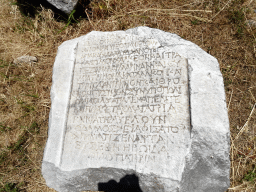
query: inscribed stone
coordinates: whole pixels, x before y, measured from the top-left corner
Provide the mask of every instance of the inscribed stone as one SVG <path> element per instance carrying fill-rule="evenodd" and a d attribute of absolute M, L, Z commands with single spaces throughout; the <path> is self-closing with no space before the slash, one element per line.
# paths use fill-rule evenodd
<path fill-rule="evenodd" d="M 227 189 L 229 184 L 229 158 L 228 154 L 229 146 L 229 130 L 222 77 L 220 73 L 217 60 L 192 43 L 184 40 L 176 35 L 145 27 L 139 27 L 128 31 L 104 32 L 92 32 L 84 36 L 64 43 L 59 49 L 54 66 L 52 91 L 51 89 L 52 104 L 49 125 L 49 136 L 45 150 L 42 171 L 48 185 L 60 191 L 104 190 L 111 180 L 118 182 L 125 178 L 138 179 L 138 191 L 223 191 Z"/>

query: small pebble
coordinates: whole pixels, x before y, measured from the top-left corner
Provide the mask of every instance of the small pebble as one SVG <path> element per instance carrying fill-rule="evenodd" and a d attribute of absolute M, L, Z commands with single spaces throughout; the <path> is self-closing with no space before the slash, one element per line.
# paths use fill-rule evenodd
<path fill-rule="evenodd" d="M 29 56 L 25 55 L 26 56 L 17 57 L 19 58 L 14 59 L 14 64 L 18 65 L 19 64 L 25 64 L 23 63 L 31 64 L 37 62 L 37 58 L 33 56 Z"/>
<path fill-rule="evenodd" d="M 254 20 L 247 20 L 246 23 L 247 26 L 249 27 L 249 26 L 253 28 L 255 28 L 256 26 L 256 21 Z"/>

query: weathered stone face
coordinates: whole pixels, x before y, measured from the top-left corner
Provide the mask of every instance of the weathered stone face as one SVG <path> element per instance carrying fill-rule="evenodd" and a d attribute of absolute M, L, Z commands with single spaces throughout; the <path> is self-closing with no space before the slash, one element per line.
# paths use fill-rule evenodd
<path fill-rule="evenodd" d="M 78 0 L 46 0 L 60 10 L 68 14 L 70 14 L 77 4 L 78 2 Z"/>
<path fill-rule="evenodd" d="M 64 43 L 59 49 L 54 66 L 52 91 L 51 89 L 52 104 L 49 125 L 49 136 L 45 150 L 42 171 L 48 185 L 60 191 L 104 190 L 104 184 L 112 180 L 118 182 L 130 175 L 136 175 L 138 188 L 142 191 L 224 191 L 229 186 L 229 129 L 222 78 L 217 61 L 195 45 L 172 34 L 144 27 L 140 27 L 126 31 L 108 32 L 92 32 L 79 38 Z"/>
<path fill-rule="evenodd" d="M 181 180 L 181 172 L 176 171 L 182 169 L 190 140 L 190 133 L 188 84 L 187 61 L 178 54 L 167 49 L 161 48 L 157 40 L 140 38 L 134 35 L 110 34 L 103 35 L 89 35 L 89 38 L 78 44 L 76 59 L 74 70 L 65 137 L 61 162 L 62 170 L 70 171 L 83 168 L 113 167 L 123 169 L 132 169 L 147 174 L 153 172 L 164 177 L 170 177 L 175 180 Z"/>

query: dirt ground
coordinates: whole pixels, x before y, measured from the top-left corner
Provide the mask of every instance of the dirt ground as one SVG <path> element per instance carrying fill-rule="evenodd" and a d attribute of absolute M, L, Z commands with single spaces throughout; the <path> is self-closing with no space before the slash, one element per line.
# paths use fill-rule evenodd
<path fill-rule="evenodd" d="M 65 41 L 84 35 L 91 31 L 107 31 L 124 30 L 140 26 L 146 26 L 177 34 L 183 38 L 196 44 L 204 50 L 218 59 L 224 79 L 227 105 L 230 123 L 231 141 L 230 156 L 231 164 L 230 175 L 231 185 L 227 192 L 240 191 L 256 191 L 256 72 L 256 24 L 248 25 L 248 20 L 256 22 L 256 0 L 186 0 L 182 1 L 176 0 L 171 1 L 161 0 L 94 0 L 90 1 L 82 0 L 76 12 L 66 16 L 45 4 L 38 1 L 26 4 L 22 1 L 8 0 L 0 0 L 0 192 L 19 191 L 55 191 L 47 187 L 41 173 L 41 164 L 47 136 L 49 111 L 51 106 L 50 95 L 52 69 L 58 46 Z M 14 64 L 14 59 L 23 55 L 29 55 L 37 57 L 37 63 L 18 65 Z"/>

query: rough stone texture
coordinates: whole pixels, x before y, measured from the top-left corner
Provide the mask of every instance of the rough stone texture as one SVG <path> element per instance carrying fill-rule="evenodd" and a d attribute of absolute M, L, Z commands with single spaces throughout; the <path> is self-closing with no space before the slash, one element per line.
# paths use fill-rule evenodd
<path fill-rule="evenodd" d="M 60 10 L 68 14 L 70 14 L 77 4 L 78 2 L 78 0 L 46 0 Z"/>
<path fill-rule="evenodd" d="M 201 192 L 205 191 L 220 192 L 225 191 L 229 186 L 229 125 L 225 99 L 223 80 L 217 60 L 196 45 L 173 34 L 145 27 L 141 27 L 125 31 L 107 32 L 92 32 L 82 37 L 65 42 L 59 47 L 53 70 L 53 83 L 51 91 L 51 97 L 52 103 L 49 122 L 48 140 L 45 149 L 42 167 L 42 172 L 48 186 L 58 191 L 80 191 L 84 190 L 121 191 L 140 191 L 147 192 L 160 191 Z"/>

